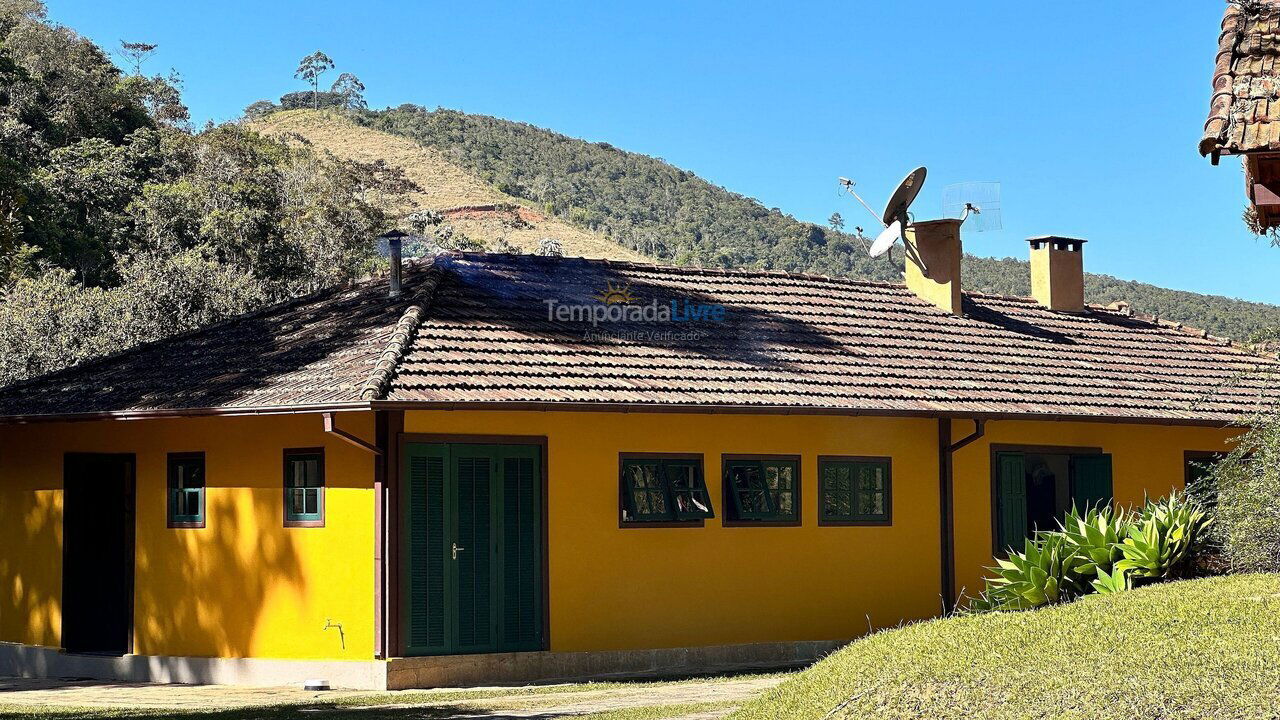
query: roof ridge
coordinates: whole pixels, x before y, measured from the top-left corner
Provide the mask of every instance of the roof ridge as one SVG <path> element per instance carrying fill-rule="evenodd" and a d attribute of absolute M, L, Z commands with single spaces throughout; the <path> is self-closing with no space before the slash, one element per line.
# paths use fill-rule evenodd
<path fill-rule="evenodd" d="M 411 345 L 431 303 L 442 278 L 445 261 L 450 255 L 439 254 L 422 263 L 424 272 L 430 273 L 413 297 L 421 300 L 406 308 L 394 329 L 387 344 L 362 388 L 360 394 L 360 400 L 376 400 L 383 399 L 400 364 Z"/>

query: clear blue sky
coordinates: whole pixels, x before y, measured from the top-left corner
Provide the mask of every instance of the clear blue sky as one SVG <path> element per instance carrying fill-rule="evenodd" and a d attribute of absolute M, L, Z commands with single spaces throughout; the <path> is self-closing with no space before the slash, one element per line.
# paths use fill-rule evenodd
<path fill-rule="evenodd" d="M 907 171 L 920 163 L 930 167 L 929 180 L 915 208 L 918 218 L 940 215 L 942 187 L 961 180 L 1002 181 L 1005 231 L 966 235 L 966 250 L 982 255 L 1026 257 L 1025 236 L 1051 233 L 1085 237 L 1087 269 L 1166 286 L 1280 303 L 1280 250 L 1254 239 L 1239 221 L 1244 204 L 1240 164 L 1228 158 L 1215 168 L 1195 151 L 1206 112 L 1222 2 L 977 2 L 834 0 L 808 3 L 600 2 L 223 1 L 217 2 L 50 0 L 50 16 L 113 49 L 122 38 L 160 44 L 148 71 L 176 69 L 185 77 L 185 96 L 197 121 L 234 119 L 248 103 L 305 87 L 291 76 L 301 56 L 320 48 L 337 60 L 337 72 L 352 71 L 366 83 L 371 107 L 413 103 L 501 116 L 663 158 L 718 184 L 810 221 L 823 222 L 835 210 L 859 225 L 872 219 L 850 199 L 837 197 L 835 177 L 852 176 L 875 207 Z"/>

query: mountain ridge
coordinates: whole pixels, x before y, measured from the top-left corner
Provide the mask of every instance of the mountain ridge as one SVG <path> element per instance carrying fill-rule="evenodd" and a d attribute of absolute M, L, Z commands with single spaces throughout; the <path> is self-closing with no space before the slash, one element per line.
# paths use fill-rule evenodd
<path fill-rule="evenodd" d="M 615 259 L 646 260 L 675 264 L 784 270 L 901 283 L 901 267 L 867 257 L 860 240 L 853 235 L 802 221 L 656 158 L 619 149 L 608 143 L 577 139 L 526 123 L 445 109 L 431 111 L 411 104 L 391 109 L 336 115 L 362 132 L 374 131 L 416 143 L 438 153 L 441 159 L 508 201 L 541 214 L 557 228 L 569 227 L 590 235 L 589 247 L 564 242 L 565 253 L 588 256 L 596 252 Z M 1086 273 L 1086 300 L 1101 305 L 1127 301 L 1136 312 L 1171 320 L 1243 341 L 1268 328 L 1280 327 L 1280 306 L 1163 287 L 1103 274 Z M 966 255 L 962 264 L 965 290 L 1023 297 L 1030 295 L 1030 269 L 1027 260 Z M 467 230 L 468 235 L 490 243 L 494 235 Z"/>

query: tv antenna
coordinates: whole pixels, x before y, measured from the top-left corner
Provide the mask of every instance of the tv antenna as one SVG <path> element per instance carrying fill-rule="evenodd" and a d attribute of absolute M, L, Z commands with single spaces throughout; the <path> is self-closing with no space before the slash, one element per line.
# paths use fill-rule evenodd
<path fill-rule="evenodd" d="M 896 188 L 882 214 L 877 214 L 853 189 L 856 183 L 848 178 L 840 177 L 838 182 L 847 192 L 858 200 L 884 228 L 873 241 L 868 251 L 871 257 L 879 257 L 888 253 L 894 244 L 903 237 L 903 230 L 909 222 L 908 210 L 918 195 L 927 174 L 927 169 L 922 166 L 912 171 Z M 923 263 L 917 256 L 911 259 L 916 262 L 923 268 Z M 908 254 L 914 255 L 909 247 Z"/>
<path fill-rule="evenodd" d="M 960 219 L 967 229 L 977 232 L 1002 230 L 1002 218 L 1000 192 L 1001 187 L 999 182 L 987 181 L 969 181 L 949 185 L 944 188 L 942 197 L 943 217 Z"/>

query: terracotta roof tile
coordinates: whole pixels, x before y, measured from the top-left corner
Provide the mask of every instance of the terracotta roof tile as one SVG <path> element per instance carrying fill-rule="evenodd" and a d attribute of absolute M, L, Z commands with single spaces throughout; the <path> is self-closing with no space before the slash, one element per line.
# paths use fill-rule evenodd
<path fill-rule="evenodd" d="M 1202 155 L 1214 153 L 1238 154 L 1261 150 L 1280 149 L 1280 78 L 1276 74 L 1276 59 L 1280 52 L 1280 0 L 1252 0 L 1242 3 L 1230 3 L 1224 13 L 1213 75 L 1209 114 L 1199 148 Z"/>
<path fill-rule="evenodd" d="M 918 414 L 1021 414 L 1182 422 L 1228 422 L 1256 410 L 1270 386 L 1257 369 L 1280 369 L 1280 364 L 1181 325 L 1097 307 L 1078 315 L 1049 312 L 1028 299 L 966 293 L 963 318 L 941 312 L 898 285 L 762 271 L 731 271 L 513 255 L 452 254 L 413 266 L 406 273 L 407 296 L 390 301 L 382 281 L 326 293 L 9 388 L 0 395 L 0 417 L 167 409 L 301 406 L 385 400 L 400 403 L 566 406 L 663 405 Z M 580 322 L 549 319 L 547 301 L 598 306 L 597 295 L 609 287 L 630 291 L 636 304 L 700 303 L 725 307 L 724 322 Z"/>

